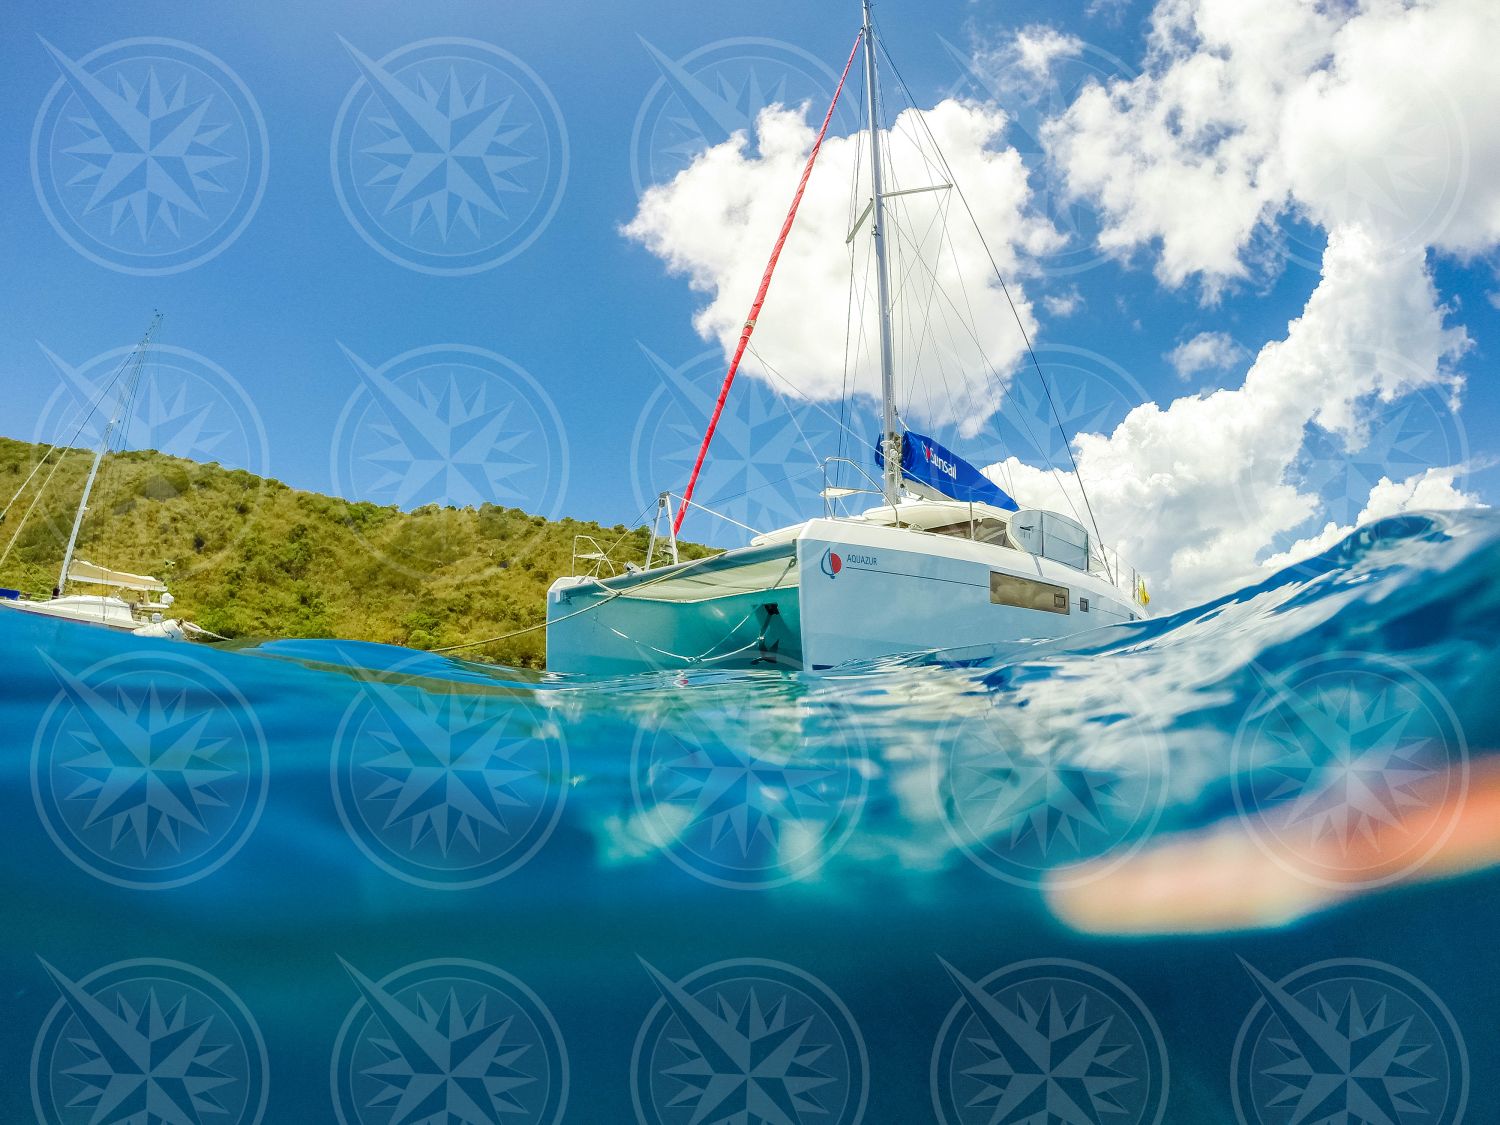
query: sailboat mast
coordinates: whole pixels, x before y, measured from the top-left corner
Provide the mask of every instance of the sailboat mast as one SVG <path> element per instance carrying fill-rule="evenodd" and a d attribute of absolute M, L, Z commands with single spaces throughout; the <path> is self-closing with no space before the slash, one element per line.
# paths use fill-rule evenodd
<path fill-rule="evenodd" d="M 882 450 L 884 463 L 883 492 L 887 502 L 894 505 L 898 502 L 902 479 L 901 465 L 902 451 L 896 411 L 889 266 L 886 255 L 882 155 L 880 136 L 877 59 L 870 0 L 863 0 L 863 32 L 870 139 L 869 146 L 872 191 L 871 216 L 877 279 L 883 427 Z"/>
<path fill-rule="evenodd" d="M 60 595 L 65 587 L 72 558 L 93 487 L 102 461 L 115 431 L 134 396 L 139 381 L 149 342 L 162 320 L 162 313 L 156 313 L 135 352 L 132 366 L 122 386 L 111 417 L 104 431 L 88 474 L 65 551 L 56 591 Z"/>

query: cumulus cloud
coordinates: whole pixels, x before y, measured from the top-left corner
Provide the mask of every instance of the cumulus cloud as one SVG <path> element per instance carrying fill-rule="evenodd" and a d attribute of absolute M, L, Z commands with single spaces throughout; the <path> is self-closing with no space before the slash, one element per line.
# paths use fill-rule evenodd
<path fill-rule="evenodd" d="M 1223 371 L 1246 356 L 1246 351 L 1225 332 L 1204 331 L 1175 346 L 1165 357 L 1180 377 L 1185 379 L 1204 371 Z"/>
<path fill-rule="evenodd" d="M 1486 506 L 1479 496 L 1458 486 L 1456 480 L 1463 470 L 1463 466 L 1432 467 L 1398 482 L 1383 476 L 1372 488 L 1366 505 L 1351 525 L 1340 525 L 1330 520 L 1318 534 L 1297 541 L 1285 551 L 1268 557 L 1262 564 L 1265 569 L 1274 570 L 1305 560 L 1332 546 L 1356 528 L 1377 520 L 1412 511 L 1444 511 Z"/>
<path fill-rule="evenodd" d="M 1043 296 L 1042 303 L 1045 310 L 1049 315 L 1058 318 L 1068 317 L 1079 311 L 1084 306 L 1084 298 L 1076 285 L 1063 292 Z"/>
<path fill-rule="evenodd" d="M 997 282 L 989 258 L 952 191 L 935 191 L 890 200 L 887 237 L 893 260 L 894 316 L 903 363 L 902 386 L 913 388 L 902 407 L 909 420 L 975 429 L 998 407 L 1005 379 L 1024 353 L 1023 339 Z M 670 182 L 648 190 L 624 232 L 660 258 L 705 298 L 694 320 L 698 332 L 731 355 L 815 134 L 804 111 L 773 107 L 759 115 L 754 147 L 743 134 L 706 151 Z M 850 385 L 856 393 L 878 396 L 879 380 L 868 220 L 852 244 L 845 244 L 851 220 L 851 186 L 864 150 L 855 137 L 827 138 L 751 342 L 774 373 L 749 354 L 743 370 L 784 392 L 788 381 L 810 399 L 836 400 L 844 391 L 846 325 L 849 321 L 851 257 L 860 284 L 854 295 Z M 1001 272 L 1015 279 L 1022 260 L 1057 247 L 1061 237 L 1046 221 L 1028 213 L 1028 174 L 1016 150 L 999 144 L 1006 118 L 995 109 L 948 100 L 931 109 L 903 112 L 884 135 L 891 191 L 943 183 L 925 134 L 930 129 L 973 208 Z M 1028 333 L 1039 328 L 1031 303 L 1013 280 L 1010 290 Z M 869 192 L 867 177 L 855 196 L 861 208 Z"/>
<path fill-rule="evenodd" d="M 1379 240 L 1356 226 L 1330 232 L 1321 279 L 1300 316 L 1289 324 L 1284 338 L 1264 345 L 1239 387 L 1181 397 L 1164 407 L 1150 402 L 1133 409 L 1111 434 L 1079 434 L 1076 443 L 1078 464 L 1104 535 L 1166 593 L 1166 605 L 1181 605 L 1225 591 L 1253 576 L 1271 544 L 1317 516 L 1318 498 L 1290 476 L 1310 422 L 1330 431 L 1353 450 L 1364 446 L 1368 405 L 1432 386 L 1460 387 L 1454 364 L 1470 344 L 1464 329 L 1448 324 L 1425 261 L 1412 257 L 1390 260 Z M 1010 479 L 1028 503 L 1069 504 L 1048 472 L 1011 461 L 990 470 L 997 479 Z M 1077 482 L 1065 475 L 1062 481 L 1077 505 Z"/>
<path fill-rule="evenodd" d="M 1318 4 L 1279 0 L 1251 6 L 1227 0 L 1160 0 L 1141 76 L 1090 85 L 1043 129 L 1054 169 L 1069 193 L 1096 202 L 1103 216 L 1099 245 L 1118 254 L 1151 253 L 1158 279 L 1174 288 L 1195 279 L 1210 302 L 1236 281 L 1275 267 L 1268 231 L 1285 216 L 1326 230 L 1319 281 L 1283 338 L 1264 345 L 1240 385 L 1138 407 L 1110 434 L 1080 434 L 1074 447 L 1105 533 L 1166 587 L 1168 606 L 1218 594 L 1271 566 L 1314 552 L 1350 529 L 1323 517 L 1314 483 L 1299 478 L 1299 458 L 1311 425 L 1325 428 L 1352 456 L 1367 447 L 1373 409 L 1425 388 L 1440 388 L 1455 402 L 1463 383 L 1456 366 L 1470 343 L 1436 289 L 1428 259 L 1432 251 L 1468 258 L 1500 242 L 1500 71 L 1485 57 L 1500 40 L 1500 6 L 1486 0 Z M 1478 504 L 1450 466 L 1375 485 L 1358 520 L 1423 506 Z M 1050 474 L 1013 463 L 1002 467 L 1033 502 L 1068 503 Z M 1175 364 L 1207 363 L 1222 342 L 1198 337 L 1168 355 Z M 1271 548 L 1321 520 L 1323 529 L 1274 554 Z"/>
<path fill-rule="evenodd" d="M 1078 53 L 1083 45 L 1081 40 L 1045 25 L 1035 25 L 1024 29 L 1015 35 L 1008 46 L 1009 61 L 1019 67 L 1021 71 L 1035 79 L 1043 79 L 1047 77 L 1057 59 Z"/>
<path fill-rule="evenodd" d="M 1197 277 L 1211 299 L 1228 283 L 1250 276 L 1258 254 L 1255 234 L 1279 214 L 1295 215 L 1327 228 L 1358 223 L 1381 239 L 1389 253 L 1420 253 L 1424 246 L 1472 255 L 1500 237 L 1500 133 L 1495 129 L 1493 107 L 1500 102 L 1500 71 L 1491 58 L 1500 36 L 1500 7 L 1491 0 L 1367 1 L 1357 4 L 1312 4 L 1299 0 L 1270 0 L 1253 6 L 1233 0 L 1162 0 L 1154 14 L 1147 65 L 1138 77 L 1089 86 L 1046 130 L 1047 144 L 1068 192 L 1095 200 L 1104 215 L 1100 246 L 1124 255 L 1146 246 L 1157 249 L 1156 273 L 1172 287 Z"/>

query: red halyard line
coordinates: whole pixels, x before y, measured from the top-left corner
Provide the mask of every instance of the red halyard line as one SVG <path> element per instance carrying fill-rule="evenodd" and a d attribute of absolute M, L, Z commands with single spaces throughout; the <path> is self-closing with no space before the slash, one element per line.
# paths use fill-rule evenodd
<path fill-rule="evenodd" d="M 857 35 L 802 175 L 788 213 L 779 234 L 722 385 L 672 528 L 674 537 L 679 531 L 732 384 L 767 295 L 771 279 L 792 226 L 847 77 L 863 37 L 863 28 Z"/>

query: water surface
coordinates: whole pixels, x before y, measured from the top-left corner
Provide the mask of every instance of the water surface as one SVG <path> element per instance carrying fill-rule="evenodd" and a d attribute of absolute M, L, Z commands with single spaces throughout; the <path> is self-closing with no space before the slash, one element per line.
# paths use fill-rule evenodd
<path fill-rule="evenodd" d="M 15 614 L 0 615 L 0 828 L 4 842 L 0 1119 L 72 1122 L 834 1122 L 1475 1122 L 1495 1119 L 1500 1063 L 1493 935 L 1500 922 L 1496 728 L 1500 721 L 1500 518 L 1468 513 L 1397 518 L 1366 528 L 1319 558 L 1195 611 L 1064 641 L 893 660 L 816 675 L 715 672 L 572 682 L 369 644 L 309 640 L 220 649 L 141 640 Z"/>

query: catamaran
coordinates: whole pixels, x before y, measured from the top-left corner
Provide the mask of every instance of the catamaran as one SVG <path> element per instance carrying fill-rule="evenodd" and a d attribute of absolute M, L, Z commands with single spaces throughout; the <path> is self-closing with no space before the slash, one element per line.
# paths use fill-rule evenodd
<path fill-rule="evenodd" d="M 990 478 L 935 439 L 907 428 L 898 412 L 886 203 L 901 192 L 884 189 L 876 42 L 869 0 L 863 0 L 863 20 L 734 353 L 685 491 L 660 495 L 645 567 L 627 564 L 622 573 L 595 543 L 575 550 L 574 573 L 553 582 L 547 600 L 547 665 L 552 672 L 614 675 L 653 670 L 775 668 L 817 670 L 885 656 L 1053 637 L 1146 617 L 1149 598 L 1142 577 L 1079 520 L 1055 511 L 1023 506 Z M 876 477 L 842 456 L 825 460 L 824 515 L 754 536 L 748 545 L 685 561 L 679 557 L 677 531 L 693 502 L 694 486 L 851 66 L 863 48 L 870 194 L 855 230 L 868 218 L 876 283 L 882 426 L 873 450 Z M 837 465 L 863 476 L 870 487 L 828 485 L 828 471 Z M 880 500 L 859 511 L 847 511 L 853 497 L 869 494 Z M 1046 379 L 1026 338 L 1038 378 Z"/>
<path fill-rule="evenodd" d="M 163 317 L 157 313 L 143 338 L 122 367 L 124 374 L 114 408 L 96 450 L 73 521 L 56 586 L 50 598 L 30 598 L 13 589 L 0 589 L 0 607 L 30 614 L 89 624 L 149 637 L 180 639 L 197 627 L 167 615 L 175 602 L 165 583 L 152 576 L 109 569 L 74 557 L 77 543 L 103 458 L 125 423 L 140 382 L 149 345 Z M 104 591 L 95 593 L 68 593 L 70 583 Z M 11 502 L 18 500 L 29 483 L 29 476 Z M 32 477 L 46 461 L 44 457 L 33 470 Z M 21 527 L 17 527 L 11 542 L 19 538 Z"/>

